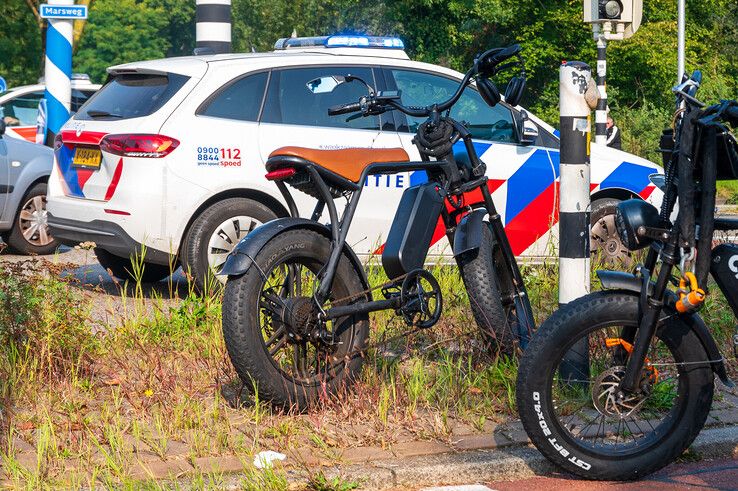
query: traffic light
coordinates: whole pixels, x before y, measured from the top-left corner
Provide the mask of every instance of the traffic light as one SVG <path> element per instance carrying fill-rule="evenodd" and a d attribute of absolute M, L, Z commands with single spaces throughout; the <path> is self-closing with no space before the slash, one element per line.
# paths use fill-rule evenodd
<path fill-rule="evenodd" d="M 610 29 L 606 29 L 615 34 L 622 34 L 622 38 L 626 38 L 632 36 L 640 25 L 642 16 L 643 4 L 643 0 L 584 0 L 584 23 L 601 24 L 610 23 Z"/>

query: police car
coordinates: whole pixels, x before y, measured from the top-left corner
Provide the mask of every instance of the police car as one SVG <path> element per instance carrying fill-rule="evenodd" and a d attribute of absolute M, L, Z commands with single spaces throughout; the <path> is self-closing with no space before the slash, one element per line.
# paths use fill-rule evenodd
<path fill-rule="evenodd" d="M 358 100 L 367 90 L 359 83 L 343 83 L 326 90 L 316 80 L 349 74 L 361 77 L 380 90 L 400 90 L 404 105 L 425 105 L 449 97 L 463 75 L 447 68 L 409 60 L 399 39 L 356 36 L 280 39 L 274 52 L 183 57 L 132 63 L 109 68 L 110 81 L 79 110 L 57 136 L 55 169 L 50 180 L 48 221 L 54 235 L 64 243 L 94 241 L 99 262 L 120 278 L 131 277 L 133 253 L 147 264 L 143 280 L 156 281 L 168 275 L 174 258 L 201 284 L 211 270 L 217 271 L 234 245 L 259 224 L 289 213 L 275 185 L 264 178 L 264 162 L 274 149 L 287 145 L 328 149 L 350 147 L 403 147 L 413 159 L 420 157 L 411 141 L 420 120 L 395 112 L 373 117 L 328 116 L 329 106 Z M 471 87 L 452 111 L 453 118 L 465 121 L 474 137 L 478 154 L 487 163 L 490 187 L 516 255 L 532 260 L 554 255 L 557 224 L 559 141 L 553 128 L 531 114 L 522 135 L 523 108 L 500 104 L 491 109 Z M 593 245 L 615 255 L 623 253 L 614 228 L 614 203 L 636 196 L 658 205 L 661 197 L 647 177 L 662 168 L 634 155 L 592 144 Z M 348 242 L 366 259 L 381 247 L 403 190 L 426 179 L 424 173 L 369 176 Z M 294 193 L 303 215 L 309 216 L 315 201 L 303 193 Z M 437 257 L 449 251 L 440 228 L 432 252 Z"/>
<path fill-rule="evenodd" d="M 0 118 L 6 123 L 6 135 L 12 137 L 23 139 L 36 143 L 36 130 L 39 102 L 44 97 L 45 87 L 41 79 L 38 84 L 21 86 L 12 88 L 6 92 L 0 94 Z M 92 83 L 88 75 L 84 74 L 73 74 L 71 81 L 71 109 L 72 113 L 76 112 L 89 97 L 99 89 L 101 85 Z"/>

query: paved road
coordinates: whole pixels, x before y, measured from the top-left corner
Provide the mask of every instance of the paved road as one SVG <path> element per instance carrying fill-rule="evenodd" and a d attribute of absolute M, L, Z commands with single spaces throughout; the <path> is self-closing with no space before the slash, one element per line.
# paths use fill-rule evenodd
<path fill-rule="evenodd" d="M 728 459 L 722 459 L 672 465 L 641 481 L 629 483 L 611 482 L 594 482 L 565 477 L 539 477 L 511 482 L 488 483 L 489 488 L 499 491 L 541 490 L 550 491 L 573 491 L 584 490 L 588 491 L 613 490 L 647 490 L 651 491 L 668 490 L 738 490 L 738 460 Z"/>

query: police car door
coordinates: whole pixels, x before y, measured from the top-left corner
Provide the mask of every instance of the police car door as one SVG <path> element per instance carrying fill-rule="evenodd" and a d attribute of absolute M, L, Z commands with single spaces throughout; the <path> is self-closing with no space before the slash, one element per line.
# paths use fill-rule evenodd
<path fill-rule="evenodd" d="M 332 77 L 351 75 L 360 77 L 376 88 L 375 70 L 367 66 L 319 66 L 276 69 L 272 71 L 259 127 L 259 150 L 264 162 L 272 151 L 283 146 L 299 146 L 322 149 L 336 149 L 354 147 L 379 148 L 400 147 L 401 143 L 394 129 L 382 130 L 383 117 L 363 117 L 359 114 L 328 116 L 328 108 L 334 105 L 359 101 L 360 97 L 367 94 L 365 87 L 360 82 L 342 83 Z M 358 254 L 371 254 L 380 246 L 380 237 L 386 235 L 403 187 L 401 180 L 398 187 L 396 176 L 384 176 L 380 179 L 370 177 L 367 181 L 347 240 Z M 298 191 L 291 190 L 302 215 L 309 217 L 315 203 L 314 199 Z M 337 200 L 339 211 L 344 202 Z"/>
<path fill-rule="evenodd" d="M 12 189 L 12 184 L 10 180 L 8 150 L 7 146 L 4 140 L 4 131 L 5 125 L 1 120 L 0 123 L 0 222 L 2 222 L 6 205 Z"/>
<path fill-rule="evenodd" d="M 466 124 L 473 136 L 476 152 L 486 164 L 490 190 L 498 211 L 501 215 L 515 255 L 540 255 L 552 224 L 555 198 L 555 182 L 556 176 L 548 151 L 538 146 L 525 146 L 520 144 L 515 121 L 516 111 L 503 103 L 491 108 L 482 99 L 473 87 L 466 89 L 458 102 L 451 110 L 451 117 Z M 458 80 L 439 74 L 403 68 L 391 68 L 386 68 L 388 84 L 401 91 L 402 102 L 406 105 L 425 106 L 435 102 L 442 102 L 451 96 L 458 87 Z M 394 111 L 401 141 L 413 160 L 420 157 L 411 140 L 423 119 L 409 117 Z M 437 233 L 438 243 L 430 254 L 449 254 L 448 245 L 443 233 Z M 411 186 L 426 180 L 425 172 L 411 173 L 408 180 Z M 462 142 L 458 142 L 454 150 L 457 160 L 465 158 L 466 153 Z"/>

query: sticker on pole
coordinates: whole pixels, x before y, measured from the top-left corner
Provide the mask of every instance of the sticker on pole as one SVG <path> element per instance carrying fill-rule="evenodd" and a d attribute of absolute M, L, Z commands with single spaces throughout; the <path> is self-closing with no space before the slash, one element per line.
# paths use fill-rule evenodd
<path fill-rule="evenodd" d="M 54 19 L 87 19 L 88 15 L 88 7 L 85 5 L 57 5 L 41 4 L 39 13 L 41 18 Z"/>

